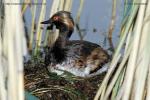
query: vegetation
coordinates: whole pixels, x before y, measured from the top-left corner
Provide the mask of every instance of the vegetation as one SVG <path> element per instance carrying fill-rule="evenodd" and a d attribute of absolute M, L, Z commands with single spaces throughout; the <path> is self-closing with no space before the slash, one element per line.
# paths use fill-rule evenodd
<path fill-rule="evenodd" d="M 119 44 L 116 50 L 111 63 L 110 68 L 103 81 L 95 97 L 95 100 L 96 100 L 100 97 L 101 100 L 106 100 L 111 97 L 112 100 L 118 100 L 122 99 L 125 100 L 134 99 L 138 100 L 149 99 L 149 67 L 150 69 L 149 63 L 150 63 L 149 46 L 150 39 L 148 38 L 150 34 L 149 33 L 150 22 L 149 19 L 149 13 L 148 13 L 150 5 L 150 2 L 145 0 L 136 0 L 130 1 L 126 0 L 125 5 L 125 10 L 124 19 L 122 23 L 122 26 L 120 34 L 121 35 Z M 124 44 L 125 44 L 125 48 L 123 54 L 122 55 L 121 50 Z M 119 67 L 115 65 L 118 65 L 115 63 L 120 62 Z M 122 61 L 119 60 L 121 56 L 124 57 L 120 60 Z"/>
<path fill-rule="evenodd" d="M 36 0 L 23 0 L 24 3 L 20 5 L 20 0 L 4 0 L 0 2 L 0 57 L 0 100 L 5 100 L 9 99 L 14 100 L 22 100 L 26 97 L 35 100 L 39 98 L 41 99 L 50 98 L 60 99 L 60 97 L 67 99 L 83 99 L 108 100 L 121 100 L 119 99 L 127 100 L 131 99 L 142 100 L 149 100 L 150 98 L 150 56 L 150 45 L 149 47 L 150 39 L 150 27 L 150 0 L 124 0 L 124 13 L 120 34 L 120 40 L 118 43 L 117 48 L 114 48 L 114 52 L 113 56 L 108 72 L 98 76 L 89 79 L 85 79 L 78 77 L 76 77 L 69 73 L 65 71 L 64 77 L 57 75 L 54 73 L 50 73 L 45 69 L 43 55 L 41 51 L 43 47 L 47 45 L 49 31 L 45 32 L 40 22 L 44 20 L 48 11 L 50 18 L 56 11 L 62 10 L 71 11 L 72 5 L 73 5 L 72 0 L 53 0 L 52 4 L 50 9 L 47 9 L 47 1 L 45 0 L 40 1 Z M 112 40 L 113 30 L 115 23 L 116 9 L 117 1 L 113 0 L 112 20 L 111 20 L 109 29 L 108 30 L 108 37 L 110 41 Z M 80 6 L 78 10 L 75 22 L 77 30 L 81 40 L 85 34 L 81 31 L 79 23 L 80 19 L 80 15 L 85 1 L 84 0 L 80 0 Z M 25 13 L 31 13 L 31 27 L 26 29 L 26 24 Z M 27 55 L 29 51 L 31 59 L 28 63 L 24 63 L 23 56 Z M 37 96 L 38 98 L 34 97 Z"/>

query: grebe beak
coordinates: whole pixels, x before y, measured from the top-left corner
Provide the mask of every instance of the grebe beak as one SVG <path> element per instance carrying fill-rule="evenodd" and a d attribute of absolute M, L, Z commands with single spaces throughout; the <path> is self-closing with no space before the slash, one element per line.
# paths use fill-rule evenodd
<path fill-rule="evenodd" d="M 47 20 L 40 23 L 42 24 L 52 24 L 52 22 L 50 18 L 49 20 Z"/>

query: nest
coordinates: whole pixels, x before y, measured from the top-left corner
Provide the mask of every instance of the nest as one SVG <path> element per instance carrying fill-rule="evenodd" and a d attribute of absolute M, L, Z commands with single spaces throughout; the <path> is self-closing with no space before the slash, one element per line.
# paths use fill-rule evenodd
<path fill-rule="evenodd" d="M 105 73 L 102 74 L 94 77 L 89 78 L 85 78 L 77 77 L 68 73 L 66 73 L 65 77 L 60 76 L 54 73 L 49 73 L 42 62 L 38 63 L 35 63 L 29 62 L 25 64 L 25 68 L 24 70 L 25 74 L 24 77 L 25 83 L 24 81 L 25 90 L 32 94 L 40 99 L 49 100 L 53 99 L 54 100 L 78 100 L 82 99 L 82 100 L 86 99 L 91 100 L 93 99 L 105 75 Z"/>

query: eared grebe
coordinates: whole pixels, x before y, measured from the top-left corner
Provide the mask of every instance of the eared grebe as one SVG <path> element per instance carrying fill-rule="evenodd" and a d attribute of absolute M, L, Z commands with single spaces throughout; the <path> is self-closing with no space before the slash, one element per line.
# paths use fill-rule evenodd
<path fill-rule="evenodd" d="M 67 71 L 77 76 L 85 77 L 89 77 L 97 75 L 107 70 L 107 64 L 109 60 L 109 56 L 105 50 L 104 50 L 98 45 L 97 44 L 86 41 L 80 40 L 69 40 L 70 37 L 74 29 L 74 22 L 72 16 L 71 18 L 71 13 L 70 13 L 66 11 L 60 11 L 56 13 L 48 20 L 40 23 L 44 24 L 48 24 L 49 25 L 48 27 L 52 30 L 54 25 L 58 30 L 59 28 L 59 36 L 58 34 L 54 42 L 48 48 L 48 52 L 45 57 L 45 62 L 46 66 L 48 66 L 49 71 L 54 72 L 56 72 L 57 74 L 61 74 L 64 72 L 62 71 Z"/>

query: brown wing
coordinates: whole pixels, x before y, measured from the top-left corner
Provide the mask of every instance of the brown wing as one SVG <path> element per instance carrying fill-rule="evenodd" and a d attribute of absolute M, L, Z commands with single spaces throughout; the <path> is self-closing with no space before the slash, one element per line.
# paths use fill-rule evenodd
<path fill-rule="evenodd" d="M 72 40 L 74 41 L 68 41 L 67 44 L 67 48 L 69 51 L 69 52 L 68 56 L 72 57 L 73 56 L 74 61 L 75 59 L 75 66 L 80 68 L 87 67 L 89 67 L 87 66 L 91 67 L 91 73 L 94 72 L 100 68 L 106 63 L 109 61 L 109 56 L 105 50 L 98 45 L 97 44 L 86 41 Z"/>

